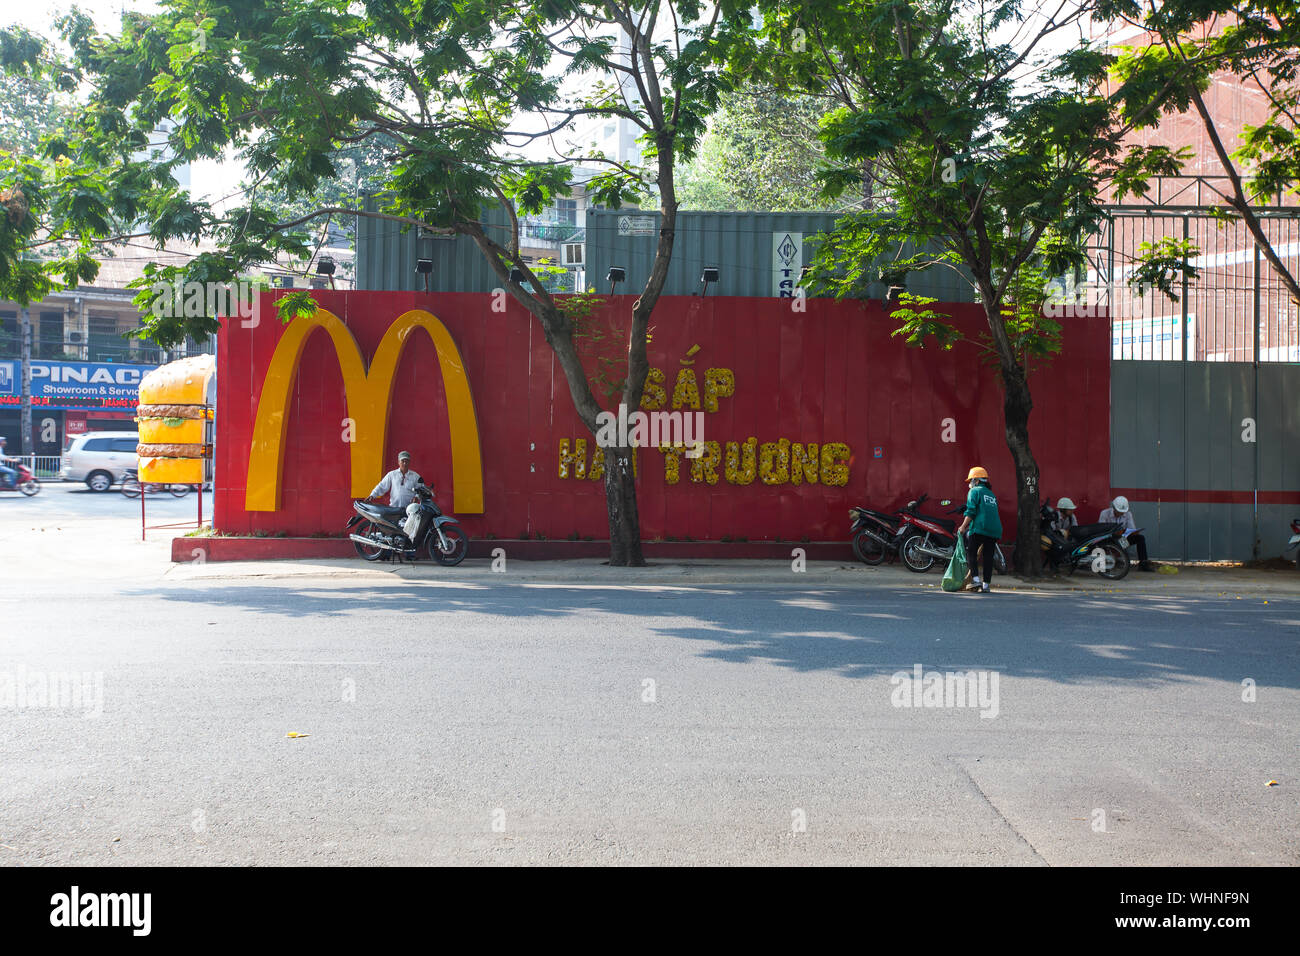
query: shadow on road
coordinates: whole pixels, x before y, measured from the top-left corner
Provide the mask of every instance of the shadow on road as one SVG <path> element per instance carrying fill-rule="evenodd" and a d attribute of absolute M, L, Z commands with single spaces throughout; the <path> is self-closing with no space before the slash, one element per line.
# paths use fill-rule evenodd
<path fill-rule="evenodd" d="M 1035 677 L 1065 684 L 1105 679 L 1156 684 L 1203 678 L 1294 688 L 1300 686 L 1300 601 L 1264 599 L 1081 597 L 1077 594 L 946 595 L 909 589 L 766 588 L 731 591 L 725 588 L 646 585 L 636 591 L 623 587 L 436 582 L 377 587 L 320 585 L 134 589 L 123 593 L 181 604 L 270 614 L 295 622 L 315 617 L 356 616 L 358 649 L 396 617 L 420 614 L 421 632 L 434 642 L 464 614 L 520 620 L 543 618 L 582 627 L 600 614 L 603 626 L 623 621 L 628 631 L 642 631 L 698 643 L 701 657 L 741 664 L 760 661 L 803 672 L 829 671 L 854 679 L 876 678 L 921 663 L 927 667 L 997 669 L 1005 676 Z"/>

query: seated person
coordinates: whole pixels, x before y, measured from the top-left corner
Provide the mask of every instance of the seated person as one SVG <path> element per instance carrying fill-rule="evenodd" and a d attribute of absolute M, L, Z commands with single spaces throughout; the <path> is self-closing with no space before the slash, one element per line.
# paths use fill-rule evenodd
<path fill-rule="evenodd" d="M 1052 525 L 1052 530 L 1063 537 L 1068 538 L 1071 528 L 1077 527 L 1079 523 L 1076 514 L 1077 506 L 1069 497 L 1061 497 L 1056 506 L 1057 516 Z"/>
<path fill-rule="evenodd" d="M 1109 508 L 1102 511 L 1099 517 L 1099 523 L 1113 522 L 1118 523 L 1129 529 L 1137 529 L 1127 498 L 1121 495 L 1116 497 Z M 1155 570 L 1154 566 L 1149 562 L 1145 536 L 1138 534 L 1129 534 L 1129 540 L 1135 544 L 1138 554 L 1140 571 L 1150 572 Z"/>

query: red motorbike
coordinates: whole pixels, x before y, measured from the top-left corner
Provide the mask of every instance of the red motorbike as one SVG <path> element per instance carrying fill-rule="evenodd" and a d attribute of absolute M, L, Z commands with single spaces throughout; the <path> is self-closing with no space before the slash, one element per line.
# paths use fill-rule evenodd
<path fill-rule="evenodd" d="M 16 471 L 15 484 L 11 485 L 0 482 L 0 491 L 19 491 L 24 495 L 30 497 L 39 493 L 41 487 L 40 482 L 25 465 L 20 462 L 14 462 L 12 466 Z"/>
<path fill-rule="evenodd" d="M 957 520 L 952 517 L 937 516 L 920 513 L 917 509 L 929 498 L 924 493 L 916 500 L 909 502 L 902 515 L 903 525 L 899 532 L 901 541 L 899 550 L 905 565 L 914 572 L 925 573 L 939 560 L 945 568 L 952 557 L 957 538 L 956 532 Z M 1006 574 L 1005 558 L 1000 547 L 995 544 L 994 567 L 998 573 Z M 959 505 L 945 513 L 949 516 L 960 516 L 964 510 L 964 505 Z M 950 505 L 952 501 L 944 500 L 941 505 Z"/>

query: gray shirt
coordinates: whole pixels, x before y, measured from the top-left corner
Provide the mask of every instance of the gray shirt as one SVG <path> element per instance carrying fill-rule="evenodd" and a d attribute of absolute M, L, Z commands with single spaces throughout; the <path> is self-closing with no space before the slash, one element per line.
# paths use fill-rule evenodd
<path fill-rule="evenodd" d="M 1108 523 L 1113 522 L 1118 523 L 1131 530 L 1136 530 L 1136 526 L 1131 509 L 1122 515 L 1116 514 L 1112 506 L 1102 511 L 1099 516 L 1098 523 Z"/>
<path fill-rule="evenodd" d="M 404 477 L 399 467 L 386 474 L 371 492 L 371 498 L 384 494 L 391 494 L 390 503 L 391 507 L 400 507 L 404 508 L 414 500 L 414 490 L 417 484 L 421 483 L 421 477 L 413 470 L 408 470 Z"/>

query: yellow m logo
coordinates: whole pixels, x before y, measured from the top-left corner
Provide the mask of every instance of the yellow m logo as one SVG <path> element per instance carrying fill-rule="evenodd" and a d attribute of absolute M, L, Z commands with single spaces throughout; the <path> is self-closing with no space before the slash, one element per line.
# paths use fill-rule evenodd
<path fill-rule="evenodd" d="M 300 317 L 291 322 L 277 345 L 263 383 L 250 451 L 245 502 L 246 511 L 279 511 L 284 442 L 288 419 L 287 407 L 305 342 L 318 327 L 324 329 L 332 339 L 344 381 L 348 415 L 356 422 L 355 440 L 351 445 L 351 495 L 356 498 L 365 497 L 385 470 L 383 461 L 394 375 L 405 343 L 416 328 L 426 330 L 436 348 L 447 401 L 451 439 L 452 467 L 455 496 L 453 510 L 458 513 L 483 513 L 483 487 L 481 453 L 476 416 L 462 358 L 447 329 L 434 315 L 420 309 L 403 313 L 385 332 L 367 372 L 355 337 L 338 317 L 321 308 L 313 315 Z"/>

